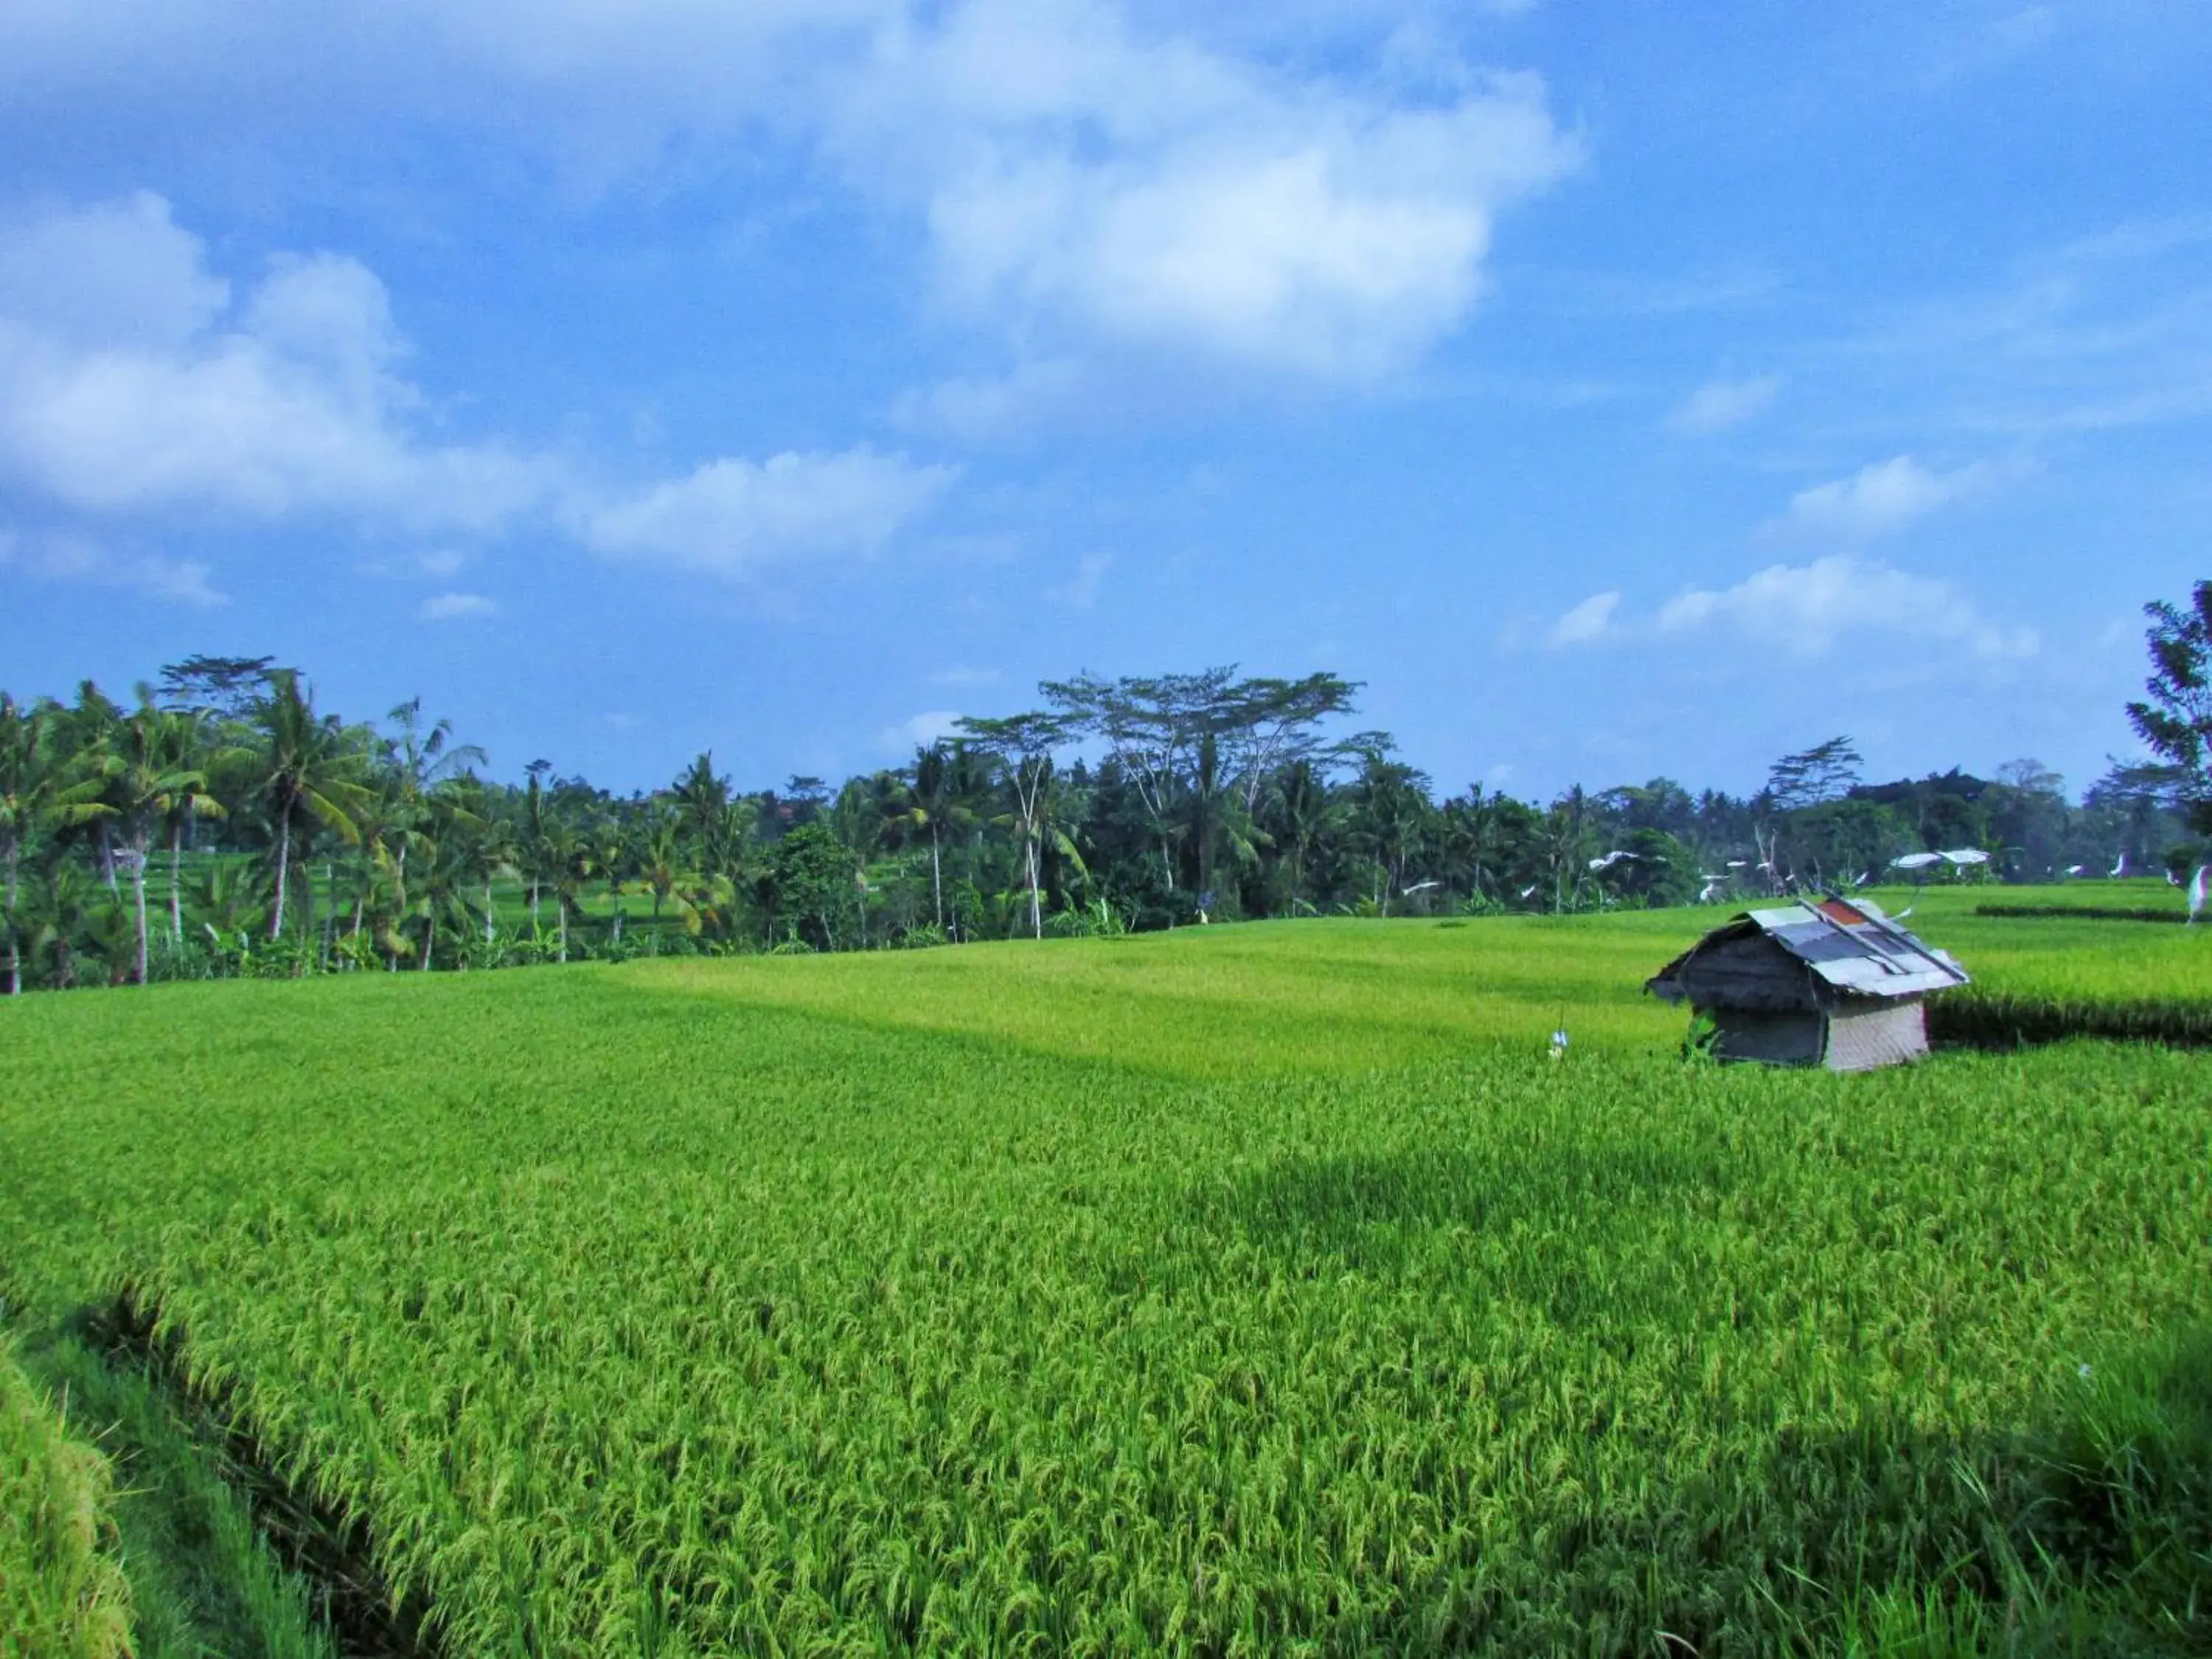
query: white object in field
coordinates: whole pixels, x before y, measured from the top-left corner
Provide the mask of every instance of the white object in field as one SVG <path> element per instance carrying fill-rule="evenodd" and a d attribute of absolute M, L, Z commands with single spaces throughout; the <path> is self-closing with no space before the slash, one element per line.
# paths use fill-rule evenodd
<path fill-rule="evenodd" d="M 1537 884 L 1532 884 L 1521 890 L 1519 896 L 1522 900 L 1526 900 L 1534 894 L 1537 890 Z"/>
<path fill-rule="evenodd" d="M 1732 870 L 1747 867 L 1747 861 L 1738 859 L 1728 860 L 1728 867 Z"/>
<path fill-rule="evenodd" d="M 1946 854 L 1934 852 L 1920 852 L 1901 855 L 1891 860 L 1890 867 L 1907 871 L 1915 871 L 1925 869 L 1942 861 Z"/>
<path fill-rule="evenodd" d="M 1594 871 L 1601 871 L 1608 869 L 1621 862 L 1638 860 L 1638 855 L 1628 851 L 1616 849 L 1588 861 L 1589 868 Z"/>
<path fill-rule="evenodd" d="M 1895 921 L 1900 921 L 1911 915 L 1916 907 L 1912 905 L 1908 905 L 1902 910 L 1897 913 L 1891 920 Z"/>
<path fill-rule="evenodd" d="M 2070 877 L 2078 877 L 2084 873 L 2086 866 L 2079 864 L 2075 864 L 2065 867 L 2065 873 Z"/>
<path fill-rule="evenodd" d="M 1569 1034 L 1563 1027 L 1553 1032 L 1550 1041 L 1550 1055 L 1554 1061 L 1563 1060 L 1568 1048 L 1570 1041 Z"/>
<path fill-rule="evenodd" d="M 1853 888 L 1863 886 L 1868 881 L 1869 878 L 1869 872 L 1861 872 L 1850 878 L 1849 885 Z"/>
<path fill-rule="evenodd" d="M 2126 860 L 2124 849 L 2120 854 L 2109 873 L 2110 878 L 2116 878 L 2122 877 L 2125 873 Z"/>
<path fill-rule="evenodd" d="M 1438 886 L 1442 884 L 1439 879 L 1431 878 L 1405 888 L 1401 890 L 1401 896 L 1409 896 L 1413 894 Z"/>
<path fill-rule="evenodd" d="M 1941 858 L 1956 866 L 1978 866 L 1990 862 L 1990 854 L 1980 848 L 1947 849 L 1940 854 Z"/>
<path fill-rule="evenodd" d="M 2200 864 L 2194 871 L 2188 890 L 2188 909 L 2190 922 L 2194 923 L 2204 908 L 2207 897 L 2208 866 Z"/>

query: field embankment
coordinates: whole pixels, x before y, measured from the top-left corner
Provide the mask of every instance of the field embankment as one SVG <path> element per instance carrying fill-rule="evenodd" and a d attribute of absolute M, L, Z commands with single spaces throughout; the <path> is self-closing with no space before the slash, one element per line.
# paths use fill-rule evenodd
<path fill-rule="evenodd" d="M 2141 1045 L 1942 1054 L 1914 1069 L 1849 1079 L 1682 1063 L 1680 1018 L 1638 994 L 1641 980 L 1715 917 L 1681 912 L 1559 921 L 1271 925 L 1131 939 L 901 954 L 203 986 L 40 1000 L 2 1011 L 0 1254 L 29 1325 L 134 1295 L 191 1390 L 229 1404 L 285 1488 L 366 1526 L 385 1585 L 422 1602 L 447 1651 L 1078 1650 L 1652 1650 L 1662 1631 L 1707 1654 L 1833 1650 L 1856 1639 L 2069 1626 L 2116 1651 L 2192 1651 L 2208 1641 L 2202 1338 L 2212 1313 L 2207 1056 Z M 1938 915 L 1928 930 L 1994 987 L 2072 971 L 2030 923 Z"/>

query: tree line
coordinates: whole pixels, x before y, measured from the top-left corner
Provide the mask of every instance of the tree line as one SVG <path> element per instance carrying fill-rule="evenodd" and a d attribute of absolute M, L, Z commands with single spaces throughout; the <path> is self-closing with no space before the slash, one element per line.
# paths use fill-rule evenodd
<path fill-rule="evenodd" d="M 1711 902 L 1875 879 L 1910 851 L 1973 849 L 1988 856 L 1966 872 L 2015 880 L 2154 868 L 2195 855 L 2191 836 L 2212 831 L 2185 757 L 2159 746 L 2166 703 L 2136 721 L 2161 760 L 2113 769 L 2077 802 L 2036 762 L 1869 784 L 1848 737 L 1778 759 L 1763 789 L 1742 798 L 1662 779 L 1529 802 L 1478 784 L 1446 794 L 1383 732 L 1355 728 L 1357 684 L 1328 672 L 1286 680 L 1234 670 L 1044 682 L 1031 711 L 964 720 L 948 738 L 837 786 L 798 775 L 779 788 L 740 789 L 702 752 L 663 788 L 618 796 L 537 760 L 516 783 L 492 781 L 487 756 L 411 700 L 371 723 L 321 710 L 302 674 L 272 659 L 200 657 L 170 665 L 120 702 L 87 680 L 70 699 L 0 697 L 0 873 L 6 991 L 230 975 L 449 969 L 647 954 L 914 947 L 1020 935 L 1095 934 L 1269 917 L 1581 910 Z"/>

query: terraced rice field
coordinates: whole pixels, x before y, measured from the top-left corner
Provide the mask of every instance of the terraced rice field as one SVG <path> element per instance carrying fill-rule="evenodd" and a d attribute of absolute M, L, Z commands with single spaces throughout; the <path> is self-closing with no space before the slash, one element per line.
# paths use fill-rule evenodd
<path fill-rule="evenodd" d="M 2005 1651 L 2028 1633 L 2063 1650 L 2202 1651 L 2211 1638 L 2212 1055 L 2142 1044 L 1946 1053 L 1912 1070 L 1854 1078 L 1721 1068 L 1679 1058 L 1681 1018 L 1638 995 L 1640 981 L 1717 917 L 1680 912 L 1584 920 L 1301 923 L 913 953 L 206 985 L 29 1000 L 0 1012 L 0 1285 L 33 1374 L 137 1364 L 103 1346 L 149 1321 L 154 1391 L 291 1534 L 321 1530 L 321 1559 L 240 1614 L 179 1591 L 173 1612 L 278 1644 L 282 1615 L 351 1576 L 400 1612 L 380 1640 L 456 1654 L 962 1651 L 1534 1652 Z M 2212 1000 L 2197 930 L 1973 918 L 1948 894 L 1912 918 L 1993 989 Z M 155 1543 L 131 1553 L 131 1504 L 114 1498 L 125 1574 L 161 1576 Z M 124 1470 L 159 1471 L 144 1426 L 106 1437 Z"/>

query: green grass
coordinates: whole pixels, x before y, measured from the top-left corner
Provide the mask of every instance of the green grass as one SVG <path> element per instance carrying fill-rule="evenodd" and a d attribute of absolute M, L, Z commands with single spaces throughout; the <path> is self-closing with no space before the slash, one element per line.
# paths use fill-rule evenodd
<path fill-rule="evenodd" d="M 364 1520 L 390 1591 L 426 1598 L 453 1652 L 1662 1650 L 1665 1631 L 1704 1651 L 2007 1651 L 2027 1632 L 2064 1651 L 2192 1651 L 2209 1644 L 2200 1331 L 2212 1318 L 2212 1074 L 2205 1055 L 2081 1042 L 1853 1078 L 1681 1063 L 1681 1017 L 1640 996 L 1641 980 L 1720 916 L 1709 910 L 1562 920 L 1261 924 L 1124 939 L 902 953 L 204 985 L 31 999 L 0 1012 L 0 1267 L 27 1329 L 53 1331 L 127 1289 L 161 1308 L 163 1337 L 201 1394 L 247 1425 L 281 1477 Z M 2190 931 L 1983 918 L 1966 889 L 1913 917 L 1993 988 L 2073 980 L 2100 996 L 2137 983 L 2135 934 L 2195 948 Z M 1545 1056 L 1562 1016 L 1574 1040 L 1566 1062 Z"/>
<path fill-rule="evenodd" d="M 131 1622 L 129 1587 L 116 1554 L 111 1468 L 97 1448 L 77 1437 L 54 1404 L 21 1367 L 11 1345 L 0 1345 L 0 1654 L 94 1659 L 129 1654 Z"/>

